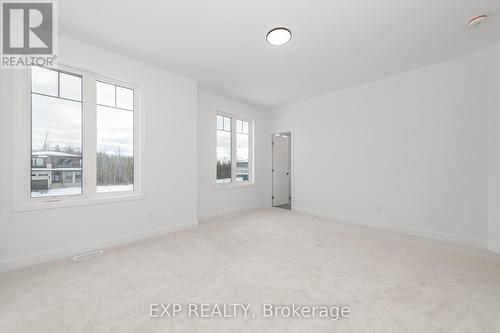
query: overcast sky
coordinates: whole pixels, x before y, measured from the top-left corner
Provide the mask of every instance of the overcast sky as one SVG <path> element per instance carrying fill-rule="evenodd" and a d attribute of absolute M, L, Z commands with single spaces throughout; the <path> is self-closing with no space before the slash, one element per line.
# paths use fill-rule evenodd
<path fill-rule="evenodd" d="M 47 141 L 50 149 L 54 149 L 57 144 L 62 150 L 69 145 L 78 150 L 81 149 L 81 136 L 82 118 L 81 103 L 33 94 L 32 97 L 32 140 L 33 150 L 41 150 L 47 133 L 48 133 Z M 122 155 L 133 156 L 133 112 L 106 107 L 98 106 L 97 111 L 98 134 L 97 139 L 97 151 L 109 154 L 116 154 L 119 150 Z"/>
<path fill-rule="evenodd" d="M 119 150 L 122 155 L 133 156 L 133 112 L 101 106 L 97 106 L 97 151 L 106 153 L 107 154 L 116 154 Z"/>
<path fill-rule="evenodd" d="M 78 150 L 81 149 L 81 126 L 82 122 L 81 103 L 63 100 L 55 98 L 32 94 L 32 142 L 33 150 L 39 150 L 43 149 L 44 140 L 47 134 L 47 143 L 52 150 L 57 144 L 62 150 L 69 145 Z"/>

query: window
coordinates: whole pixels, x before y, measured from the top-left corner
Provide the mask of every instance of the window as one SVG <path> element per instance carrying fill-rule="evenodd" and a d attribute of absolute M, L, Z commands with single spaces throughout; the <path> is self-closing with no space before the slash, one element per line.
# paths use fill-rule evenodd
<path fill-rule="evenodd" d="M 32 165 L 33 169 L 35 167 L 43 167 L 44 163 L 44 162 L 43 158 L 32 158 Z"/>
<path fill-rule="evenodd" d="M 64 172 L 65 178 L 64 176 L 64 181 L 66 182 L 73 183 L 75 182 L 74 179 L 75 172 Z"/>
<path fill-rule="evenodd" d="M 246 120 L 233 116 L 217 114 L 217 126 L 216 130 L 217 138 L 216 154 L 217 158 L 216 173 L 216 183 L 223 185 L 229 183 L 241 183 L 251 181 L 252 151 L 252 124 L 250 120 Z"/>
<path fill-rule="evenodd" d="M 90 72 L 61 68 L 57 69 L 32 66 L 30 71 L 20 71 L 13 75 L 13 92 L 17 97 L 13 99 L 13 107 L 21 112 L 14 113 L 14 123 L 19 132 L 14 138 L 14 148 L 18 149 L 29 144 L 31 148 L 30 154 L 14 154 L 13 163 L 15 171 L 13 182 L 13 206 L 15 210 L 46 208 L 82 204 L 105 200 L 112 201 L 141 197 L 141 155 L 141 123 L 137 87 L 129 84 L 98 76 Z"/>
<path fill-rule="evenodd" d="M 227 183 L 231 182 L 231 118 L 229 117 L 217 115 L 217 175 L 216 179 L 217 183 Z"/>
<path fill-rule="evenodd" d="M 249 181 L 249 122 L 242 120 L 236 120 L 236 141 L 237 145 L 236 150 L 236 181 Z"/>
<path fill-rule="evenodd" d="M 115 85 L 97 81 L 96 87 L 97 99 L 97 153 L 96 157 L 97 187 L 97 192 L 106 192 L 129 191 L 133 191 L 134 175 L 133 115 L 134 109 L 134 90 Z"/>
<path fill-rule="evenodd" d="M 60 172 L 66 170 L 82 173 L 82 77 L 75 74 L 33 66 L 31 74 L 31 155 L 32 161 L 31 196 L 35 197 L 69 195 L 82 194 L 82 183 L 68 182 L 60 182 Z M 38 173 L 34 171 L 44 171 L 47 173 Z"/>

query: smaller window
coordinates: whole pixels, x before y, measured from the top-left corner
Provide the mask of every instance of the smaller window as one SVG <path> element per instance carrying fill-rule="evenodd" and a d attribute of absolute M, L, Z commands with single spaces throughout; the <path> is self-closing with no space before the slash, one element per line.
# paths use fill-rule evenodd
<path fill-rule="evenodd" d="M 249 180 L 249 136 L 248 131 L 249 125 L 248 121 L 241 120 L 237 120 L 236 135 L 237 146 L 236 153 L 237 158 L 236 163 L 236 181 L 240 182 Z"/>
<path fill-rule="evenodd" d="M 229 117 L 217 115 L 217 175 L 216 179 L 217 183 L 231 183 L 231 169 L 232 165 L 231 158 L 231 118 Z"/>
<path fill-rule="evenodd" d="M 251 180 L 251 146 L 252 142 L 251 131 L 251 122 L 248 120 L 240 119 L 224 115 L 217 115 L 217 171 L 216 182 L 219 184 L 234 182 L 247 182 Z"/>

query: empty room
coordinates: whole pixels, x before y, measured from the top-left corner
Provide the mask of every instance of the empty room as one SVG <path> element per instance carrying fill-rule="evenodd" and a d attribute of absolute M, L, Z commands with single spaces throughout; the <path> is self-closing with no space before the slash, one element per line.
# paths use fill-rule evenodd
<path fill-rule="evenodd" d="M 500 332 L 500 0 L 289 0 L 161 0 L 127 1 L 111 0 L 1 0 L 0 125 L 0 333 L 305 332 Z"/>

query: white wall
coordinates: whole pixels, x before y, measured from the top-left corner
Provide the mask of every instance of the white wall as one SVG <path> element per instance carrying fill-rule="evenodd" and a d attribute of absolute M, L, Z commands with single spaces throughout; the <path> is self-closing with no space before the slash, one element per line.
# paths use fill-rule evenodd
<path fill-rule="evenodd" d="M 402 231 L 484 247 L 487 239 L 487 205 L 488 199 L 487 180 L 487 90 L 488 54 L 484 52 L 438 64 L 284 107 L 274 111 L 272 124 L 275 129 L 294 129 L 295 208 L 299 211 L 339 218 L 354 222 L 380 226 Z"/>
<path fill-rule="evenodd" d="M 489 246 L 490 250 L 500 253 L 500 45 L 490 50 L 489 55 L 490 66 L 489 73 L 489 140 L 488 144 L 489 158 L 489 219 L 488 224 Z"/>
<path fill-rule="evenodd" d="M 154 235 L 197 224 L 197 85 L 195 81 L 183 78 L 139 62 L 65 38 L 61 38 L 59 61 L 63 64 L 87 70 L 113 78 L 142 85 L 142 96 L 145 100 L 145 136 L 147 151 L 145 163 L 146 173 L 144 188 L 145 199 L 137 201 L 15 213 L 11 212 L 10 177 L 12 173 L 11 154 L 27 153 L 23 151 L 12 151 L 12 113 L 17 111 L 11 109 L 11 76 L 9 71 L 1 71 L 0 154 L 2 161 L 0 165 L 1 182 L 0 189 L 0 270 L 31 264 Z M 147 218 L 150 211 L 153 218 Z"/>
<path fill-rule="evenodd" d="M 198 174 L 199 184 L 198 188 L 199 194 L 199 218 L 203 219 L 230 214 L 240 211 L 264 206 L 267 190 L 267 177 L 266 173 L 267 161 L 267 139 L 268 114 L 263 109 L 229 98 L 205 91 L 198 90 L 198 125 L 199 135 L 198 139 L 199 151 L 199 165 Z M 254 160 L 255 172 L 254 185 L 217 188 L 215 181 L 216 171 L 216 115 L 217 111 L 250 118 L 254 120 Z"/>

